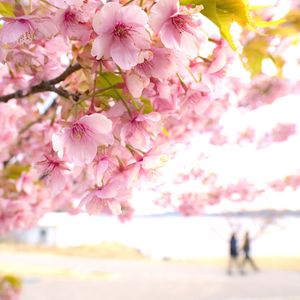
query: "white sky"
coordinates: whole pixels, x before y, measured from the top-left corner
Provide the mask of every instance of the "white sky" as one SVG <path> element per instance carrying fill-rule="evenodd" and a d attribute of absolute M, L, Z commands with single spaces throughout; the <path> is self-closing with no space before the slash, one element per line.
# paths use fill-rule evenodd
<path fill-rule="evenodd" d="M 225 184 L 236 183 L 239 179 L 244 178 L 250 182 L 260 187 L 275 179 L 282 178 L 287 175 L 294 174 L 300 171 L 300 157 L 299 153 L 300 145 L 300 132 L 289 138 L 288 142 L 278 143 L 274 143 L 270 146 L 257 151 L 251 144 L 242 147 L 233 145 L 217 146 L 210 145 L 207 141 L 207 136 L 203 135 L 195 136 L 187 149 L 184 145 L 177 145 L 178 153 L 174 159 L 171 159 L 163 169 L 161 177 L 157 179 L 157 183 L 164 183 L 163 190 L 171 192 L 175 194 L 193 191 L 204 192 L 206 188 L 198 181 L 191 181 L 178 185 L 173 183 L 174 178 L 174 174 L 182 173 L 189 170 L 196 165 L 206 170 L 210 170 L 214 172 L 218 175 L 218 183 Z M 276 126 L 277 122 L 296 123 L 300 129 L 300 105 L 299 96 L 295 95 L 289 95 L 277 100 L 274 104 L 265 106 L 244 115 L 239 114 L 235 112 L 230 113 L 222 120 L 228 134 L 236 133 L 240 128 L 249 126 L 254 127 L 262 134 L 269 131 Z M 234 204 L 224 200 L 220 205 L 208 209 L 209 212 L 224 210 L 257 209 L 266 209 L 270 208 L 279 209 L 289 208 L 290 209 L 300 209 L 299 192 L 295 193 L 287 190 L 285 193 L 276 193 L 272 191 L 269 192 L 261 198 L 251 203 L 246 203 Z M 154 193 L 146 190 L 144 191 L 136 191 L 133 199 L 138 213 L 158 213 L 163 211 L 161 208 L 152 206 L 153 200 L 158 196 Z M 198 160 L 202 152 L 209 157 L 205 160 Z"/>

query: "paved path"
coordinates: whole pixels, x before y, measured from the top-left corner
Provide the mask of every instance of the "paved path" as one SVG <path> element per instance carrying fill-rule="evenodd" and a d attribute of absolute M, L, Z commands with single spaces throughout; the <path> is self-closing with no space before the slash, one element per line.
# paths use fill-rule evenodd
<path fill-rule="evenodd" d="M 74 257 L 45 256 L 39 255 L 0 253 L 0 267 L 15 268 L 26 270 L 30 267 L 33 271 L 25 276 L 22 300 L 161 300 L 300 300 L 300 272 L 265 270 L 258 273 L 249 273 L 244 276 L 237 275 L 229 276 L 221 269 L 193 264 L 164 262 L 132 261 L 103 260 Z"/>

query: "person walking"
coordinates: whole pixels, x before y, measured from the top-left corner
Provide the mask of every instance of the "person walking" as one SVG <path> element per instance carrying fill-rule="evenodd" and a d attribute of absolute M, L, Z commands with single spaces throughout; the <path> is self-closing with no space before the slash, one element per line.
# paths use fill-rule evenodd
<path fill-rule="evenodd" d="M 238 271 L 239 268 L 238 259 L 238 243 L 237 239 L 236 234 L 234 231 L 231 235 L 229 242 L 229 257 L 227 273 L 230 275 L 231 275 L 233 266 L 234 264 Z"/>
<path fill-rule="evenodd" d="M 257 271 L 259 270 L 255 263 L 250 255 L 251 245 L 251 241 L 249 236 L 249 232 L 246 232 L 244 236 L 242 247 L 243 259 L 241 263 L 241 269 L 244 273 L 244 268 L 246 263 L 249 263 L 253 269 L 253 270 Z"/>

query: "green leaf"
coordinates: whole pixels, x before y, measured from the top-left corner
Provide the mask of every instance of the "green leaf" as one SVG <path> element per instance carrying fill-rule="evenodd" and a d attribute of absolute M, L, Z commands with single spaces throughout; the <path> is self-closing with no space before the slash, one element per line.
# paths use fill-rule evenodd
<path fill-rule="evenodd" d="M 10 3 L 4 2 L 0 2 L 0 15 L 2 15 L 4 17 L 12 17 L 16 16 L 14 14 L 14 8 Z"/>
<path fill-rule="evenodd" d="M 100 73 L 96 80 L 96 87 L 99 88 L 107 88 L 109 87 L 123 82 L 123 78 L 119 75 L 111 72 Z"/>
<path fill-rule="evenodd" d="M 254 76 L 260 74 L 262 70 L 262 63 L 264 59 L 269 58 L 268 49 L 269 45 L 267 41 L 261 38 L 257 37 L 257 38 L 251 40 L 245 45 L 243 50 L 244 62 L 247 69 L 251 72 L 252 76 Z"/>
<path fill-rule="evenodd" d="M 146 114 L 150 113 L 154 111 L 154 109 L 150 100 L 146 98 L 141 97 L 141 101 L 143 104 L 142 109 L 144 114 Z"/>
<path fill-rule="evenodd" d="M 118 100 L 122 98 L 122 89 L 110 89 L 112 90 L 108 90 L 102 93 L 101 95 L 108 98 L 118 99 Z"/>
<path fill-rule="evenodd" d="M 3 174 L 4 172 L 4 177 L 8 179 L 16 179 L 20 178 L 21 174 L 24 172 L 28 172 L 30 169 L 30 165 L 23 165 L 16 163 L 17 164 L 9 165 L 5 168 Z"/>
<path fill-rule="evenodd" d="M 101 93 L 102 96 L 109 97 L 116 99 L 121 99 L 122 97 L 122 89 L 113 86 L 117 86 L 119 84 L 123 83 L 123 79 L 120 75 L 110 72 L 106 72 L 104 73 L 100 73 L 96 80 L 96 87 L 102 89 L 108 89 L 108 90 Z M 107 88 L 113 87 L 110 89 Z"/>

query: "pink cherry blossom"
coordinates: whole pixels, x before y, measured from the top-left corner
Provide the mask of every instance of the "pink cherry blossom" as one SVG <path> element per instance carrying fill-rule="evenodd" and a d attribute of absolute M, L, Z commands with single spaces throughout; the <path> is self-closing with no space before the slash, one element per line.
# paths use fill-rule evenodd
<path fill-rule="evenodd" d="M 18 121 L 25 115 L 25 111 L 21 106 L 17 104 L 15 100 L 11 100 L 6 103 L 0 103 L 0 162 L 8 158 L 9 154 L 9 146 L 14 144 L 17 141 L 18 131 L 21 125 Z"/>
<path fill-rule="evenodd" d="M 145 54 L 143 62 L 137 65 L 134 69 L 135 72 L 141 76 L 146 77 L 153 77 L 162 80 L 169 78 L 175 73 L 178 67 L 176 63 L 176 58 L 172 51 L 169 49 L 164 48 L 152 47 L 149 51 L 145 52 Z"/>
<path fill-rule="evenodd" d="M 224 72 L 221 71 L 226 70 L 226 67 L 232 63 L 233 60 L 234 62 L 235 53 L 229 46 L 226 42 L 222 40 L 213 51 L 213 55 L 214 59 L 210 62 L 209 67 L 207 70 L 207 73 L 212 74 L 219 73 L 221 77 L 223 75 L 224 77 Z"/>
<path fill-rule="evenodd" d="M 18 180 L 16 184 L 16 187 L 19 192 L 22 191 L 23 191 L 28 194 L 31 194 L 33 190 L 33 181 L 30 175 L 25 172 L 23 172 Z"/>
<path fill-rule="evenodd" d="M 107 59 L 111 57 L 115 63 L 125 70 L 127 70 L 142 62 L 141 51 L 149 48 L 150 44 L 149 35 L 145 28 L 147 21 L 147 15 L 141 8 L 135 5 L 122 6 L 115 2 L 111 2 L 104 5 L 101 10 L 97 12 L 93 20 L 93 27 L 98 36 L 93 42 L 92 55 L 99 59 L 103 57 Z"/>
<path fill-rule="evenodd" d="M 134 211 L 135 211 L 133 207 L 131 206 L 129 202 L 126 201 L 121 203 L 121 214 L 118 215 L 119 220 L 123 223 L 127 221 L 129 221 L 133 219 L 134 215 Z"/>
<path fill-rule="evenodd" d="M 12 18 L 5 18 L 6 21 L 0 31 L 0 44 L 12 46 L 26 44 L 30 44 L 33 40 L 41 38 L 48 38 L 56 34 L 57 28 L 53 22 L 52 23 L 49 17 L 40 18 L 33 16 L 23 16 L 14 19 Z"/>
<path fill-rule="evenodd" d="M 26 18 L 22 18 L 18 19 L 9 19 L 9 22 L 5 23 L 0 32 L 0 40 L 1 44 L 23 44 L 28 44 L 32 42 L 32 41 L 35 37 L 35 30 L 34 26 L 32 22 Z"/>
<path fill-rule="evenodd" d="M 136 114 L 136 116 L 130 118 L 126 118 L 127 122 L 123 125 L 120 131 L 120 137 L 121 143 L 124 147 L 127 143 L 136 148 L 143 151 L 147 151 L 150 149 L 152 141 L 154 140 L 156 136 L 160 133 L 161 129 L 160 115 L 155 112 L 147 114 Z"/>
<path fill-rule="evenodd" d="M 211 98 L 210 91 L 211 93 L 210 89 L 204 84 L 200 83 L 199 84 L 195 84 L 190 87 L 187 92 L 182 102 L 183 109 L 186 110 L 194 110 L 199 116 L 203 114 L 208 107 L 209 107 Z"/>
<path fill-rule="evenodd" d="M 178 209 L 181 213 L 185 216 L 199 215 L 203 210 L 204 206 L 205 206 L 205 198 L 202 196 L 204 199 L 201 199 L 201 195 L 199 195 L 191 193 L 181 194 L 180 201 L 181 201 L 179 206 Z"/>
<path fill-rule="evenodd" d="M 53 148 L 58 154 L 58 156 L 62 159 L 65 153 L 67 159 L 76 164 L 81 165 L 91 163 L 95 157 L 97 152 L 97 147 L 100 145 L 108 145 L 113 143 L 112 128 L 112 122 L 108 118 L 103 115 L 95 113 L 95 114 L 84 116 L 77 121 L 71 123 L 60 132 L 60 134 L 54 134 L 52 138 Z"/>
<path fill-rule="evenodd" d="M 199 25 L 188 12 L 179 11 L 179 1 L 175 0 L 160 0 L 152 7 L 149 22 L 154 32 L 158 33 L 161 40 L 165 47 L 182 51 L 191 56 L 194 57 L 198 54 L 199 48 L 206 39 L 205 34 L 199 35 Z"/>
<path fill-rule="evenodd" d="M 121 205 L 118 200 L 118 195 L 120 192 L 121 187 L 121 183 L 117 181 L 114 181 L 100 188 L 95 189 L 90 192 L 81 200 L 80 207 L 85 206 L 87 212 L 92 215 L 103 213 L 111 213 L 115 215 L 120 215 L 122 211 L 121 210 Z"/>
<path fill-rule="evenodd" d="M 55 17 L 56 22 L 62 34 L 65 38 L 67 37 L 71 39 L 81 40 L 84 44 L 88 42 L 90 38 L 92 31 L 89 25 L 81 19 L 81 15 L 80 15 L 79 11 L 76 10 L 69 7 L 65 10 L 62 10 L 58 11 Z"/>
<path fill-rule="evenodd" d="M 300 177 L 297 173 L 296 175 L 291 175 L 286 177 L 285 180 L 286 185 L 291 187 L 293 190 L 297 190 L 300 186 Z"/>
<path fill-rule="evenodd" d="M 96 185 L 101 186 L 106 178 L 109 178 L 116 167 L 116 163 L 113 157 L 112 153 L 102 153 L 97 155 L 95 158 L 93 162 L 93 172 L 94 170 Z"/>
<path fill-rule="evenodd" d="M 159 176 L 159 172 L 161 168 L 165 165 L 169 158 L 168 157 L 160 148 L 154 150 L 152 149 L 143 155 L 143 157 L 137 159 L 137 163 L 135 164 L 136 174 L 135 173 L 136 178 L 135 181 L 139 180 L 137 179 L 142 179 L 146 181 L 152 181 Z"/>
<path fill-rule="evenodd" d="M 142 93 L 144 89 L 145 88 L 149 85 L 150 81 L 150 79 L 146 77 L 138 75 L 137 73 L 133 71 L 133 72 L 130 71 L 126 76 L 126 85 L 130 93 L 133 97 L 138 98 L 142 96 Z"/>
<path fill-rule="evenodd" d="M 143 53 L 144 58 L 143 62 L 136 65 L 132 70 L 127 73 L 126 80 L 126 84 L 129 91 L 133 96 L 137 98 L 141 96 L 144 88 L 145 88 L 149 85 L 151 77 L 156 78 L 162 80 L 166 79 L 170 77 L 176 72 L 177 68 L 176 59 L 171 50 L 164 48 L 160 48 L 154 47 L 150 50 Z"/>
<path fill-rule="evenodd" d="M 245 131 L 240 132 L 237 140 L 238 143 L 249 142 L 253 142 L 255 138 L 255 130 L 253 128 L 249 128 L 249 127 L 244 130 Z"/>
<path fill-rule="evenodd" d="M 272 104 L 275 101 L 281 97 L 286 93 L 288 88 L 290 87 L 290 83 L 277 77 L 267 77 L 262 75 L 254 78 L 251 82 L 250 86 L 242 90 L 244 91 L 240 100 L 240 106 L 249 108 L 256 109 L 264 105 Z"/>
<path fill-rule="evenodd" d="M 282 142 L 286 140 L 292 135 L 293 135 L 297 132 L 297 128 L 296 124 L 289 124 L 279 123 L 281 124 L 277 124 L 277 125 L 272 131 L 272 138 L 274 142 Z"/>
<path fill-rule="evenodd" d="M 69 169 L 65 164 L 65 163 L 57 158 L 56 158 L 54 154 L 44 154 L 44 159 L 40 161 L 39 160 L 36 164 L 40 171 L 40 178 L 45 180 L 47 186 L 51 192 L 52 195 L 55 196 L 62 192 L 66 184 L 66 178 L 65 174 Z"/>

